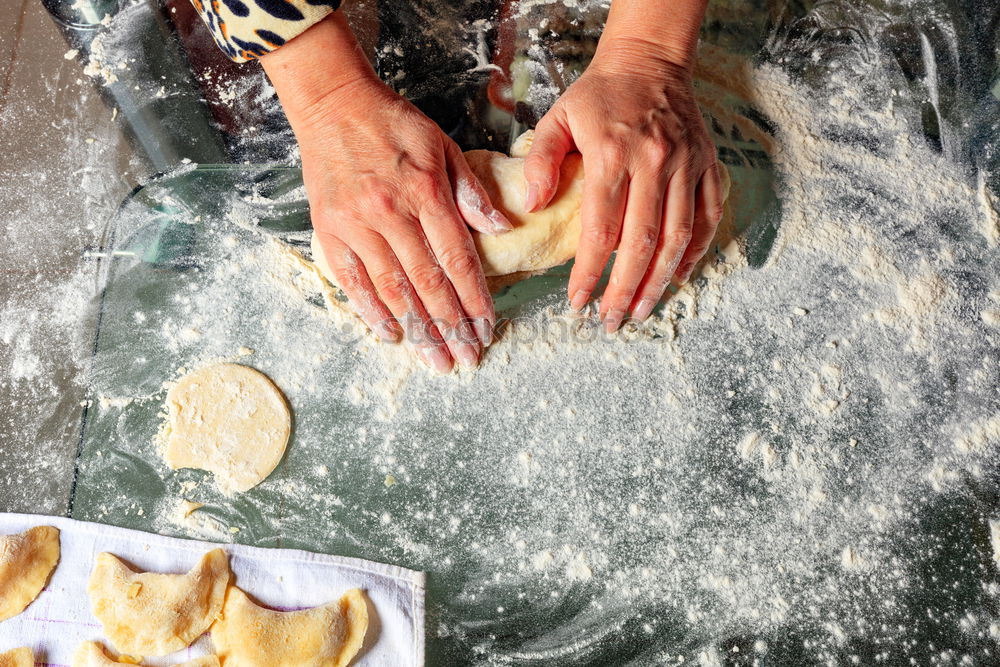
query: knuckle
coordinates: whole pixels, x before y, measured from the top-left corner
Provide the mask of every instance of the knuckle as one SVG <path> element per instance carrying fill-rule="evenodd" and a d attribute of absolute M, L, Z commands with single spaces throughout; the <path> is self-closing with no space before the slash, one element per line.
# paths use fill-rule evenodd
<path fill-rule="evenodd" d="M 478 341 L 478 337 L 474 329 L 475 319 L 471 317 L 461 317 L 458 321 L 458 329 L 461 341 L 461 342 L 475 345 Z"/>
<path fill-rule="evenodd" d="M 552 161 L 548 156 L 543 154 L 540 150 L 536 149 L 531 152 L 525 159 L 525 167 L 526 171 L 536 174 L 541 173 L 546 173 L 551 170 Z"/>
<path fill-rule="evenodd" d="M 406 301 L 409 295 L 409 287 L 406 277 L 396 272 L 386 272 L 373 277 L 373 283 L 384 301 L 391 303 L 401 303 Z"/>
<path fill-rule="evenodd" d="M 696 259 L 701 257 L 708 249 L 712 245 L 713 237 L 710 235 L 705 235 L 699 234 L 697 238 L 693 238 L 687 247 L 686 252 L 692 257 Z"/>
<path fill-rule="evenodd" d="M 361 282 L 359 272 L 351 266 L 340 261 L 332 263 L 331 268 L 338 281 L 340 287 L 347 292 L 360 291 L 361 287 Z"/>
<path fill-rule="evenodd" d="M 645 153 L 647 161 L 658 170 L 664 169 L 674 151 L 674 146 L 670 140 L 663 138 L 648 141 L 645 148 Z"/>
<path fill-rule="evenodd" d="M 358 218 L 357 211 L 357 200 L 351 201 L 323 202 L 314 207 L 310 206 L 309 213 L 314 229 L 322 236 L 343 240 L 344 236 L 349 235 L 351 229 Z"/>
<path fill-rule="evenodd" d="M 607 313 L 623 313 L 627 308 L 631 300 L 628 294 L 621 292 L 607 293 L 602 297 L 601 306 Z"/>
<path fill-rule="evenodd" d="M 724 205 L 719 202 L 714 202 L 708 207 L 707 211 L 708 219 L 714 224 L 718 224 L 721 220 L 724 214 Z"/>
<path fill-rule="evenodd" d="M 587 290 L 593 290 L 602 277 L 602 273 L 595 271 L 583 271 L 578 276 L 574 276 L 574 280 L 577 280 L 576 284 Z"/>
<path fill-rule="evenodd" d="M 440 331 L 433 321 L 419 317 L 415 315 L 411 315 L 407 320 L 407 331 L 413 343 L 419 346 L 428 346 L 433 347 L 441 344 L 442 338 Z"/>
<path fill-rule="evenodd" d="M 682 248 L 688 246 L 692 238 L 692 231 L 691 226 L 686 224 L 670 230 L 665 235 L 665 246 L 669 248 Z"/>
<path fill-rule="evenodd" d="M 690 263 L 693 264 L 700 260 L 707 252 L 711 244 L 711 243 L 707 241 L 703 242 L 694 243 L 687 248 L 687 253 L 690 257 Z"/>
<path fill-rule="evenodd" d="M 635 252 L 641 254 L 647 254 L 652 253 L 655 249 L 659 240 L 659 228 L 652 226 L 644 226 L 633 234 L 630 239 L 630 249 Z"/>
<path fill-rule="evenodd" d="M 422 193 L 434 202 L 440 202 L 445 189 L 439 174 L 427 171 L 422 171 L 417 179 L 417 183 L 420 188 Z"/>
<path fill-rule="evenodd" d="M 627 154 L 623 147 L 616 142 L 607 145 L 601 149 L 599 159 L 599 165 L 601 173 L 609 176 L 613 176 L 619 174 L 625 170 L 627 159 Z"/>
<path fill-rule="evenodd" d="M 318 234 L 325 235 L 333 235 L 333 231 L 336 227 L 336 223 L 340 218 L 338 208 L 329 202 L 317 202 L 317 204 L 310 206 L 310 218 L 314 229 Z"/>
<path fill-rule="evenodd" d="M 674 157 L 676 161 L 675 164 L 680 168 L 685 168 L 688 178 L 700 172 L 701 160 L 699 151 L 690 147 L 678 148 Z"/>
<path fill-rule="evenodd" d="M 584 237 L 590 245 L 603 249 L 610 249 L 614 247 L 618 240 L 618 233 L 612 226 L 604 224 L 595 224 L 588 227 L 584 233 Z"/>
<path fill-rule="evenodd" d="M 451 313 L 446 317 L 439 318 L 435 320 L 437 326 L 444 340 L 450 342 L 456 342 L 460 343 L 471 342 L 472 337 L 469 332 L 470 328 L 463 317 L 457 313 Z"/>
<path fill-rule="evenodd" d="M 445 200 L 446 189 L 440 172 L 436 170 L 427 168 L 418 168 L 410 176 L 410 186 L 416 189 L 416 193 L 419 198 L 435 206 L 441 206 Z M 450 191 L 450 184 L 447 190 Z"/>
<path fill-rule="evenodd" d="M 450 274 L 456 276 L 473 275 L 481 270 L 478 256 L 469 251 L 467 248 L 459 247 L 453 247 L 442 252 L 439 258 L 446 271 Z"/>
<path fill-rule="evenodd" d="M 363 212 L 373 214 L 380 217 L 387 217 L 395 214 L 397 210 L 397 204 L 396 199 L 391 193 L 384 189 L 373 189 L 365 193 L 361 204 Z"/>
<path fill-rule="evenodd" d="M 412 284 L 417 291 L 422 294 L 439 292 L 447 287 L 449 280 L 443 269 L 439 265 L 429 264 L 413 270 L 410 277 Z"/>

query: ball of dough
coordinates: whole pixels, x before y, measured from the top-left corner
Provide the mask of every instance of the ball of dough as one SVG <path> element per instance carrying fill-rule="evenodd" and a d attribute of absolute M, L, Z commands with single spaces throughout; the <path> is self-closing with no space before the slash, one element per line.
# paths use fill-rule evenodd
<path fill-rule="evenodd" d="M 525 211 L 526 187 L 524 175 L 524 157 L 511 157 L 491 151 L 476 150 L 465 153 L 466 160 L 489 195 L 494 206 L 504 213 L 514 226 L 511 231 L 493 236 L 470 230 L 482 262 L 485 275 L 489 277 L 504 276 L 517 273 L 541 271 L 564 263 L 575 256 L 580 233 L 580 208 L 582 200 L 583 171 L 581 155 L 569 154 L 562 165 L 558 190 L 545 210 L 532 213 Z M 312 241 L 313 258 L 321 272 L 333 285 L 337 282 L 314 233 Z"/>
<path fill-rule="evenodd" d="M 267 376 L 253 369 L 236 364 L 222 363 L 204 367 L 187 374 L 169 390 L 167 397 L 168 419 L 160 437 L 165 441 L 164 459 L 172 469 L 187 468 L 203 469 L 213 473 L 218 487 L 225 493 L 244 492 L 257 485 L 271 473 L 282 459 L 291 431 L 291 413 L 282 393 Z"/>
<path fill-rule="evenodd" d="M 36 526 L 19 534 L 0 536 L 0 622 L 21 613 L 38 595 L 46 584 L 60 557 L 60 545 L 59 530 L 51 526 Z"/>
<path fill-rule="evenodd" d="M 567 262 L 576 255 L 580 235 L 584 172 L 581 155 L 577 153 L 567 155 L 561 167 L 559 188 L 547 207 L 537 212 L 527 212 L 525 206 L 527 186 L 524 174 L 524 161 L 533 140 L 533 133 L 529 130 L 516 139 L 512 148 L 512 157 L 486 150 L 473 150 L 465 153 L 466 160 L 488 194 L 493 205 L 505 214 L 514 227 L 511 231 L 497 235 L 488 235 L 470 229 L 487 278 L 495 279 L 510 275 L 509 280 L 491 280 L 493 285 L 503 285 Z M 336 279 L 319 243 L 318 236 L 314 233 L 312 239 L 312 253 L 315 264 L 327 280 L 336 285 Z M 730 181 L 727 169 L 720 161 L 718 165 L 724 198 L 728 197 Z"/>
<path fill-rule="evenodd" d="M 580 234 L 580 212 L 583 190 L 583 169 L 581 156 L 575 153 L 568 155 L 562 164 L 559 185 L 556 193 L 546 208 L 536 212 L 528 212 L 525 207 L 527 186 L 524 174 L 524 158 L 510 157 L 495 152 L 478 150 L 465 153 L 467 161 L 489 195 L 491 202 L 507 216 L 513 226 L 512 231 L 496 235 L 487 235 L 473 231 L 473 237 L 487 276 L 501 276 L 515 273 L 541 271 L 564 263 L 575 256 Z"/>

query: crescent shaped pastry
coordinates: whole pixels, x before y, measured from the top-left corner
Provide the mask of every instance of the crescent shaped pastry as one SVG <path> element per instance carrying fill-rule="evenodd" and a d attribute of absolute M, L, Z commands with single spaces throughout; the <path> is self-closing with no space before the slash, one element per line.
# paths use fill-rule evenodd
<path fill-rule="evenodd" d="M 59 530 L 50 526 L 36 526 L 18 534 L 8 535 L 0 537 L 0 621 L 8 619 L 21 613 L 41 592 L 59 560 L 60 554 Z"/>
<path fill-rule="evenodd" d="M 35 664 L 33 652 L 29 647 L 20 647 L 0 653 L 0 667 L 34 667 Z"/>
<path fill-rule="evenodd" d="M 368 608 L 363 593 L 355 588 L 344 594 L 339 601 L 309 609 L 287 612 L 271 610 L 257 605 L 240 589 L 234 586 L 228 590 L 222 616 L 211 629 L 212 640 L 223 667 L 346 667 L 361 648 L 368 626 Z"/>
<path fill-rule="evenodd" d="M 71 667 L 112 667 L 120 665 L 131 665 L 135 667 L 136 663 L 116 661 L 109 658 L 100 644 L 92 641 L 81 643 L 73 655 Z M 220 667 L 219 660 L 215 655 L 196 658 L 173 666 L 174 667 Z"/>
<path fill-rule="evenodd" d="M 88 587 L 93 613 L 103 625 L 104 633 L 118 652 L 132 656 L 163 656 L 187 647 L 210 627 L 221 611 L 230 577 L 228 558 L 220 548 L 209 552 L 186 574 L 137 573 L 113 554 L 101 553 L 97 557 Z"/>

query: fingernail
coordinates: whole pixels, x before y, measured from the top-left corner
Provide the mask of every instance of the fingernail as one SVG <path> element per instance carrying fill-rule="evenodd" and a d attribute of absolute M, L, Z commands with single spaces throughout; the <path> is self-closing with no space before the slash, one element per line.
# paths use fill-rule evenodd
<path fill-rule="evenodd" d="M 643 298 L 637 305 L 632 314 L 634 318 L 644 322 L 650 315 L 657 302 L 658 301 L 648 298 Z"/>
<path fill-rule="evenodd" d="M 487 216 L 487 218 L 491 223 L 493 231 L 497 234 L 513 230 L 513 225 L 505 215 L 497 209 L 493 209 Z"/>
<path fill-rule="evenodd" d="M 458 347 L 457 353 L 458 361 L 463 368 L 472 369 L 478 366 L 479 362 L 479 356 L 475 348 L 470 345 L 462 345 Z"/>
<path fill-rule="evenodd" d="M 431 348 L 425 348 L 421 351 L 429 366 L 438 373 L 445 374 L 450 373 L 452 366 L 451 360 L 448 355 L 442 347 L 433 347 Z"/>
<path fill-rule="evenodd" d="M 578 290 L 571 299 L 570 304 L 571 308 L 576 311 L 580 311 L 586 304 L 590 295 L 588 291 L 584 290 Z"/>
<path fill-rule="evenodd" d="M 616 309 L 614 310 L 608 311 L 604 317 L 604 324 L 605 332 L 609 334 L 613 333 L 619 329 L 625 314 L 623 310 Z"/>
<path fill-rule="evenodd" d="M 691 266 L 682 271 L 679 271 L 677 280 L 680 286 L 686 284 L 689 280 L 693 272 L 694 266 Z"/>
<path fill-rule="evenodd" d="M 528 186 L 525 205 L 528 212 L 534 212 L 538 204 L 539 192 L 537 185 L 533 183 L 529 183 Z"/>
<path fill-rule="evenodd" d="M 491 344 L 493 337 L 492 327 L 489 321 L 485 319 L 478 319 L 474 321 L 474 326 L 477 335 L 484 349 Z"/>

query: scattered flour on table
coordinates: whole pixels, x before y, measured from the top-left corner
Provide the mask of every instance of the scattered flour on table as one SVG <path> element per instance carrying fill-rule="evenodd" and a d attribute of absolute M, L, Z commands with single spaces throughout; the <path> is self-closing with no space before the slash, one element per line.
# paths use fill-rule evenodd
<path fill-rule="evenodd" d="M 997 211 L 983 174 L 968 174 L 926 145 L 913 126 L 913 110 L 870 63 L 848 60 L 819 87 L 798 83 L 774 65 L 754 65 L 708 48 L 698 91 L 735 155 L 733 207 L 752 198 L 747 139 L 763 147 L 777 175 L 781 208 L 767 261 L 750 262 L 751 229 L 741 244 L 729 244 L 651 320 L 606 337 L 590 316 L 567 312 L 561 291 L 513 310 L 478 371 L 435 377 L 401 347 L 376 344 L 299 252 L 308 235 L 271 237 L 256 215 L 266 196 L 234 197 L 227 219 L 191 221 L 219 243 L 213 261 L 180 279 L 170 302 L 136 322 L 136 339 L 165 350 L 172 369 L 230 357 L 242 346 L 255 350 L 250 360 L 285 391 L 296 412 L 296 433 L 284 464 L 256 491 L 227 506 L 207 488 L 168 478 L 151 520 L 157 528 L 269 543 L 291 536 L 307 545 L 426 569 L 440 588 L 432 635 L 451 638 L 492 664 L 593 655 L 625 638 L 644 645 L 664 665 L 684 659 L 722 665 L 722 654 L 777 656 L 789 663 L 890 662 L 933 656 L 943 663 L 997 648 L 997 547 L 996 463 L 1000 440 L 1000 346 Z M 129 440 L 126 404 L 107 447 L 144 459 L 143 444 Z M 723 101 L 731 94 L 748 101 L 767 122 L 731 110 Z M 132 511 L 130 501 L 111 497 L 104 517 Z M 138 370 L 137 390 L 168 378 Z M 511 637 L 507 630 L 527 627 L 534 635 Z"/>

